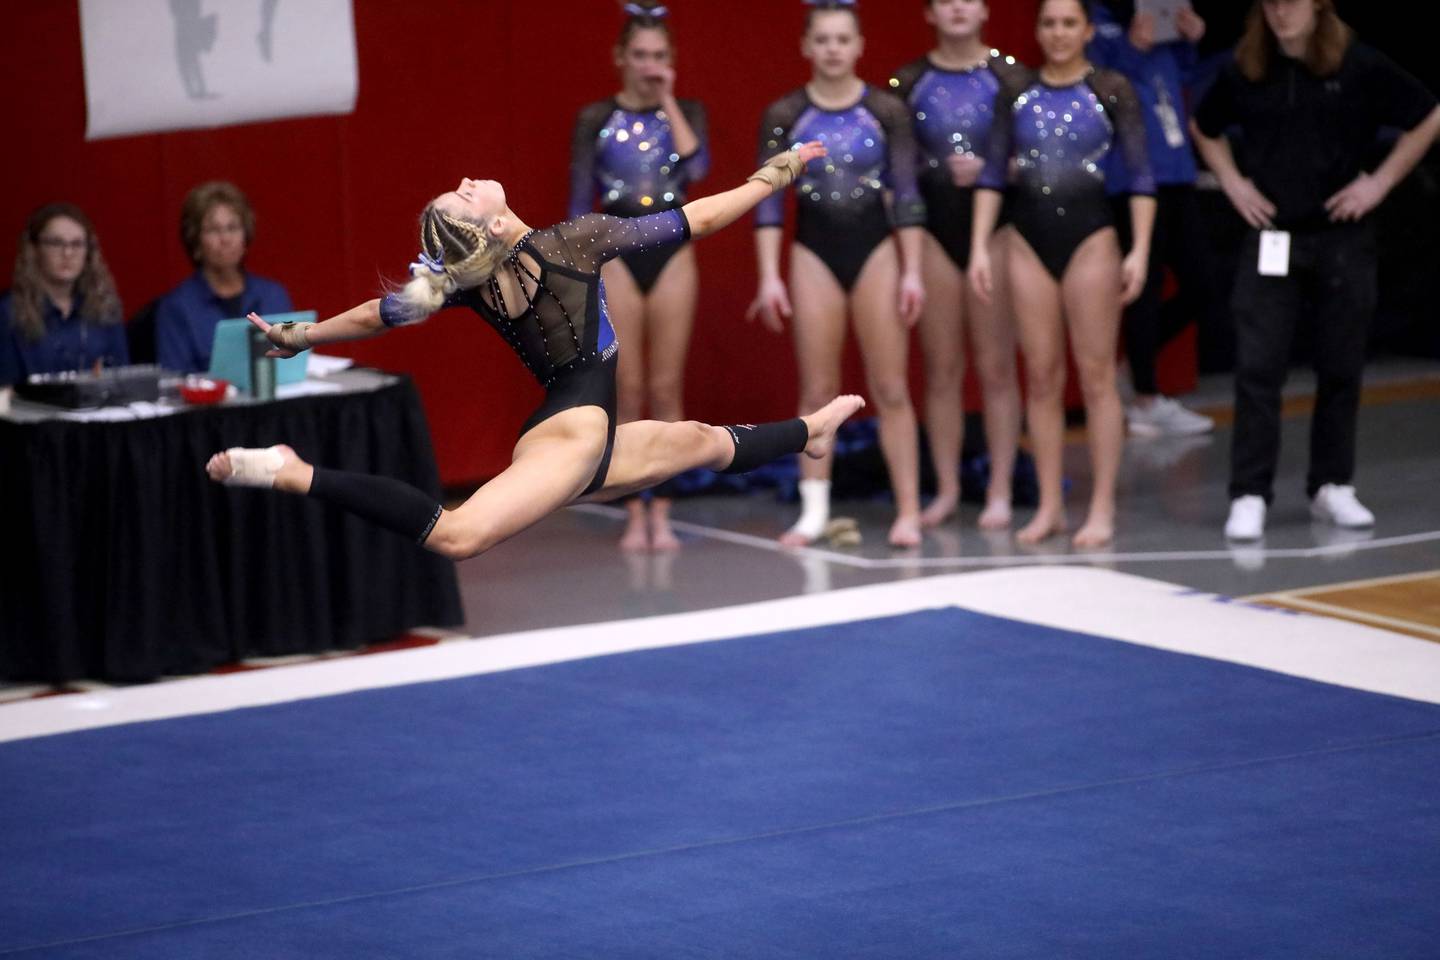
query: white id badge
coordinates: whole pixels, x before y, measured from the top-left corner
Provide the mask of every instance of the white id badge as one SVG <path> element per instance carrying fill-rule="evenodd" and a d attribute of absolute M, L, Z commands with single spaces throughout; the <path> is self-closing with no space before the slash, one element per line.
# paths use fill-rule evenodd
<path fill-rule="evenodd" d="M 1281 277 L 1288 276 L 1289 268 L 1291 237 L 1290 233 L 1283 231 L 1265 230 L 1260 233 L 1258 268 L 1259 275 Z"/>

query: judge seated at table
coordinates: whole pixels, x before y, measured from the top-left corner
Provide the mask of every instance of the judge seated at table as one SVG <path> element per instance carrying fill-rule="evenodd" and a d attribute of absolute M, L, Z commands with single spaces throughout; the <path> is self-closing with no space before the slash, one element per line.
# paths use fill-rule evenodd
<path fill-rule="evenodd" d="M 0 386 L 14 384 L 30 375 L 126 364 L 128 357 L 122 317 L 122 307 L 91 222 L 79 208 L 67 203 L 52 203 L 33 212 L 20 238 L 11 289 L 0 298 Z"/>
<path fill-rule="evenodd" d="M 243 192 L 231 183 L 211 180 L 192 189 L 183 203 L 180 234 L 182 243 L 195 268 L 194 273 L 161 299 L 156 310 L 156 358 L 161 367 L 184 373 L 204 371 L 209 367 L 215 327 L 221 320 L 242 317 L 253 311 L 261 314 L 290 312 L 292 303 L 286 289 L 277 282 L 245 271 L 244 261 L 255 234 L 255 216 Z"/>

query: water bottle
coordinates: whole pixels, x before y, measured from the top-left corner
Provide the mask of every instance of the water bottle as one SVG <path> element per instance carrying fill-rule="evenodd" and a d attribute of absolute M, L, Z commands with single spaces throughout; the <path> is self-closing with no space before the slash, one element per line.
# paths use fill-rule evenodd
<path fill-rule="evenodd" d="M 263 332 L 257 328 L 253 328 L 249 331 L 250 337 L 250 383 L 252 396 L 257 400 L 267 401 L 275 399 L 276 380 L 275 359 L 264 355 L 273 346 Z"/>

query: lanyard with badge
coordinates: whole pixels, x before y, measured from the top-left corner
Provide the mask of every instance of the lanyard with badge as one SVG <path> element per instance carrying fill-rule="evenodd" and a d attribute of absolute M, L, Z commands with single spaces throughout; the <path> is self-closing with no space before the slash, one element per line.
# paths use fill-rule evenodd
<path fill-rule="evenodd" d="M 1270 229 L 1261 231 L 1257 269 L 1261 276 L 1281 277 L 1288 276 L 1290 256 L 1291 236 L 1289 232 Z"/>

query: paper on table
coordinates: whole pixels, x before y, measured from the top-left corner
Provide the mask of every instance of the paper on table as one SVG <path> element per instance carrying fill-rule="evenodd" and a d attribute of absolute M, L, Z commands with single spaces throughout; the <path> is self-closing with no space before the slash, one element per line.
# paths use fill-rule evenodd
<path fill-rule="evenodd" d="M 308 377 L 323 377 L 353 366 L 353 358 L 319 354 L 312 352 L 308 354 L 306 373 Z"/>
<path fill-rule="evenodd" d="M 57 415 L 62 419 L 85 422 L 106 422 L 148 419 L 172 414 L 182 408 L 148 401 L 135 401 L 128 404 L 95 408 L 71 410 Z"/>
<path fill-rule="evenodd" d="M 289 399 L 302 396 L 322 394 L 333 394 L 343 392 L 344 388 L 341 383 L 310 378 L 290 384 L 276 386 L 276 399 Z"/>

